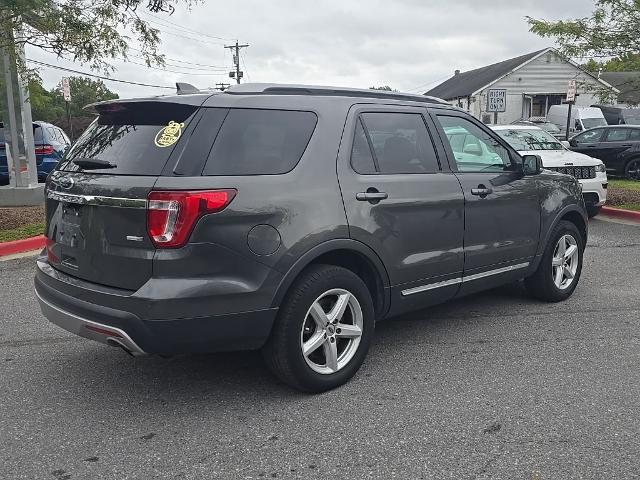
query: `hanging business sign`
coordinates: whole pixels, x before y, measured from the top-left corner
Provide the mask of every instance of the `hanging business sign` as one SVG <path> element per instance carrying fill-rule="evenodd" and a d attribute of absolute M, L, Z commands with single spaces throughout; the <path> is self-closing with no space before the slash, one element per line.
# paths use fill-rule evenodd
<path fill-rule="evenodd" d="M 506 112 L 506 105 L 507 89 L 489 89 L 487 96 L 487 112 Z"/>

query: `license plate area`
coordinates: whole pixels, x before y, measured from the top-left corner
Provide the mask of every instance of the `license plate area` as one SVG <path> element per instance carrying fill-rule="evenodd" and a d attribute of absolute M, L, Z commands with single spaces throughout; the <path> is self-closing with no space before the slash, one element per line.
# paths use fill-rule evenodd
<path fill-rule="evenodd" d="M 63 246 L 75 249 L 85 249 L 86 236 L 83 230 L 83 224 L 85 209 L 82 205 L 70 203 L 63 203 L 61 206 L 61 220 L 59 225 L 57 243 Z"/>

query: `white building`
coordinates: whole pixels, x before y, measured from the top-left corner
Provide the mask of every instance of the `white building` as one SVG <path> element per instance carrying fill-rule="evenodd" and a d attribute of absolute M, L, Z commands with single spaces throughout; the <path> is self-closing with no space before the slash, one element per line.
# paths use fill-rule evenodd
<path fill-rule="evenodd" d="M 601 103 L 599 92 L 608 91 L 615 95 L 620 92 L 607 82 L 581 69 L 575 62 L 566 58 L 553 48 L 538 51 L 466 72 L 455 71 L 454 76 L 424 94 L 438 97 L 468 111 L 477 118 L 486 123 L 508 124 L 518 120 L 533 117 L 545 117 L 551 105 L 561 104 L 565 100 L 569 82 L 576 79 L 577 87 L 576 106 L 588 106 Z M 505 111 L 496 114 L 488 111 L 488 97 L 493 89 L 506 97 Z"/>

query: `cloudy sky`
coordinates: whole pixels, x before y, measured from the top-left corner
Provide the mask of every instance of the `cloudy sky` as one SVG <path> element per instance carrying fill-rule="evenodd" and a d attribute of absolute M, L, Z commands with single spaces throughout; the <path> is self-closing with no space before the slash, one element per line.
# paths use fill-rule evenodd
<path fill-rule="evenodd" d="M 423 92 L 451 76 L 455 69 L 468 70 L 552 45 L 551 41 L 529 34 L 525 16 L 550 19 L 571 18 L 587 15 L 594 7 L 591 0 L 380 0 L 316 0 L 312 2 L 296 0 L 248 0 L 232 2 L 205 0 L 190 11 L 180 7 L 172 16 L 158 14 L 144 17 L 162 32 L 161 51 L 167 58 L 166 72 L 115 60 L 112 78 L 171 87 L 176 81 L 185 81 L 200 87 L 212 87 L 218 82 L 229 82 L 227 71 L 231 68 L 231 54 L 223 47 L 236 39 L 251 46 L 242 51 L 242 66 L 246 80 L 253 82 L 286 82 L 358 87 L 389 85 L 401 91 Z M 153 94 L 172 91 L 105 81 L 109 88 L 125 97 Z M 88 67 L 63 60 L 30 48 L 26 54 L 32 59 L 89 72 Z M 41 74 L 46 87 L 51 88 L 58 83 L 63 72 L 43 67 Z M 142 63 L 139 58 L 132 57 L 130 61 Z"/>

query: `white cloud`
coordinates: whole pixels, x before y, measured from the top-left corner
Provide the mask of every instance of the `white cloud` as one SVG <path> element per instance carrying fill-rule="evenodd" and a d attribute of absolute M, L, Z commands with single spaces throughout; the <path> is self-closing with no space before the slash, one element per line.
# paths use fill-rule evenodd
<path fill-rule="evenodd" d="M 422 91 L 451 75 L 455 69 L 467 70 L 549 46 L 551 41 L 529 34 L 525 16 L 554 19 L 586 16 L 594 6 L 583 0 L 519 0 L 494 0 L 490 1 L 470 0 L 396 0 L 392 2 L 379 0 L 358 1 L 352 0 L 303 2 L 291 0 L 246 0 L 242 2 L 206 1 L 189 12 L 180 8 L 173 16 L 160 17 L 176 27 L 184 27 L 218 37 L 235 38 L 251 46 L 243 51 L 245 74 L 250 81 L 322 84 L 358 87 L 388 84 L 397 89 Z M 170 59 L 231 68 L 230 52 L 223 48 L 225 41 L 192 34 L 178 28 L 158 27 L 163 30 L 161 51 Z M 187 74 L 164 72 L 117 61 L 113 78 L 160 85 L 173 85 L 178 79 L 203 87 L 230 81 L 226 73 L 218 71 L 216 75 L 194 75 L 204 71 L 189 68 L 204 68 L 168 60 L 170 70 L 191 72 Z M 108 87 L 125 97 L 142 96 L 171 91 L 107 82 Z M 40 51 L 28 50 L 28 57 L 88 72 L 88 67 L 56 59 Z M 43 67 L 41 74 L 47 87 L 53 87 L 65 73 Z M 174 34 L 196 37 L 200 42 L 179 37 Z"/>

